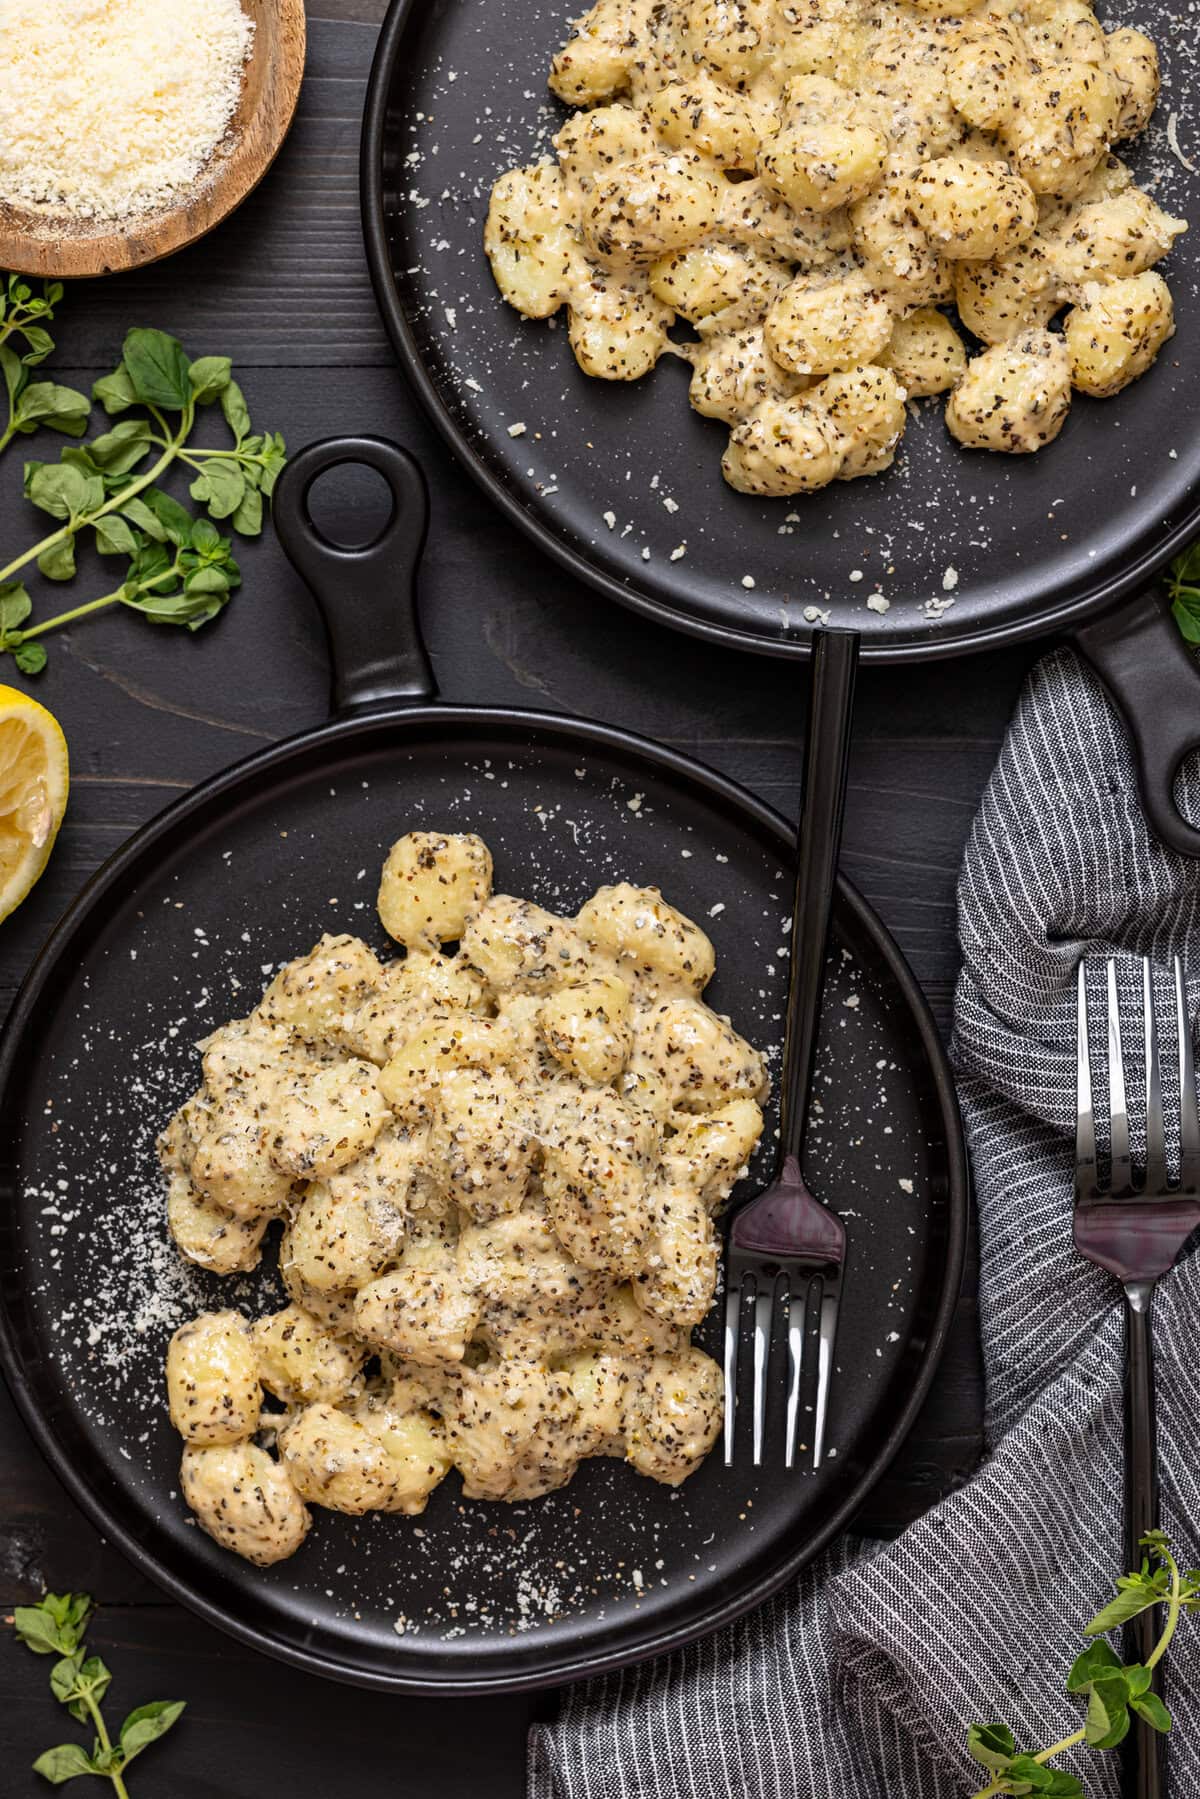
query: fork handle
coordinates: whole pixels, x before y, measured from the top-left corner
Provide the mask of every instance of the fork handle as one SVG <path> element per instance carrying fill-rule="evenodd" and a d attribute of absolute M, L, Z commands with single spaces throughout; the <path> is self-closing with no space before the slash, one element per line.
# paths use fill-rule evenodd
<path fill-rule="evenodd" d="M 1126 1284 L 1125 1387 L 1125 1568 L 1137 1569 L 1144 1554 L 1139 1542 L 1146 1532 L 1159 1528 L 1159 1492 L 1156 1439 L 1151 1313 L 1154 1285 L 1153 1281 L 1131 1281 Z M 1123 1799 L 1163 1799 L 1162 1737 L 1135 1714 L 1123 1760 Z M 1159 1636 L 1158 1608 L 1140 1614 L 1125 1629 L 1125 1659 L 1145 1663 Z M 1156 1668 L 1152 1687 L 1158 1691 L 1161 1670 Z"/>
<path fill-rule="evenodd" d="M 824 989 L 827 954 L 844 815 L 860 638 L 854 631 L 824 628 L 813 633 L 813 682 L 806 743 L 801 809 L 797 831 L 796 878 L 793 898 L 789 982 L 781 1088 L 781 1166 L 788 1155 L 800 1160 L 805 1136 L 815 1049 Z"/>

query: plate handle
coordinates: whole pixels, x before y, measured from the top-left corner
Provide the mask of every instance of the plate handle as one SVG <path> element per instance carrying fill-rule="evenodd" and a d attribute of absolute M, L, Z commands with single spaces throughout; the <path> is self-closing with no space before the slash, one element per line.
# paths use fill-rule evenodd
<path fill-rule="evenodd" d="M 416 460 L 399 445 L 377 436 L 323 439 L 305 448 L 290 462 L 278 482 L 273 499 L 273 520 L 286 555 L 313 593 L 328 633 L 333 674 L 332 705 L 336 716 L 383 709 L 393 704 L 434 698 L 437 688 L 420 630 L 416 598 L 416 574 L 429 526 L 429 501 L 426 481 Z M 387 523 L 370 543 L 353 549 L 330 543 L 313 521 L 307 501 L 315 481 L 328 470 L 347 465 L 362 465 L 377 471 L 388 485 L 393 507 Z"/>
<path fill-rule="evenodd" d="M 1104 684 L 1124 720 L 1134 752 L 1143 805 L 1152 830 L 1165 846 L 1187 857 L 1200 857 L 1200 831 L 1182 816 L 1174 798 L 1174 785 L 1181 763 L 1189 752 L 1200 748 L 1200 673 L 1176 626 L 1159 585 L 1073 631 L 1073 639 Z"/>

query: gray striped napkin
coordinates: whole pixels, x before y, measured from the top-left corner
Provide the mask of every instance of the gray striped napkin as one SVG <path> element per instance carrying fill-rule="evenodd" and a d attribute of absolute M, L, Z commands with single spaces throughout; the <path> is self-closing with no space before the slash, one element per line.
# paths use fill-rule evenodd
<path fill-rule="evenodd" d="M 1074 1103 L 1075 972 L 1079 959 L 1116 955 L 1132 992 L 1134 955 L 1185 958 L 1193 1019 L 1200 994 L 1200 868 L 1149 840 L 1125 735 L 1098 681 L 1068 650 L 1048 654 L 1030 676 L 968 842 L 959 893 L 962 958 L 953 1047 L 972 1159 L 980 1223 L 988 1457 L 975 1479 L 889 1545 L 846 1539 L 771 1604 L 695 1648 L 566 1692 L 557 1720 L 530 1732 L 530 1799 L 955 1799 L 985 1784 L 964 1748 L 967 1722 L 1002 1717 L 1027 1748 L 1042 1748 L 1078 1727 L 1080 1710 L 1062 1689 L 1083 1625 L 1108 1595 L 1121 1562 L 1122 1461 L 1121 1306 L 1112 1282 L 1073 1254 L 1070 1229 Z M 1160 1288 L 1155 1311 L 1164 1523 L 1185 1567 L 1200 1564 L 1200 1257 L 1191 1257 Z M 1169 1791 L 1183 1799 L 1200 1796 L 1200 1632 L 1185 1622 L 1170 1659 Z M 1116 1757 L 1078 1751 L 1062 1760 L 1098 1799 L 1117 1799 Z M 1184 813 L 1200 820 L 1200 774 L 1187 773 L 1182 794 Z"/>

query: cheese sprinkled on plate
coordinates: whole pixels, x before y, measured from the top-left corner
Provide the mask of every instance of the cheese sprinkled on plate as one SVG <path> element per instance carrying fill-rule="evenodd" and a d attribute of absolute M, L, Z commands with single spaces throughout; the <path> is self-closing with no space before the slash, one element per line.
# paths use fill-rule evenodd
<path fill-rule="evenodd" d="M 212 155 L 225 136 L 237 106 L 254 27 L 237 0 L 25 0 L 0 0 L 0 198 L 19 204 L 44 206 L 84 218 L 116 218 L 162 209 L 194 189 Z"/>

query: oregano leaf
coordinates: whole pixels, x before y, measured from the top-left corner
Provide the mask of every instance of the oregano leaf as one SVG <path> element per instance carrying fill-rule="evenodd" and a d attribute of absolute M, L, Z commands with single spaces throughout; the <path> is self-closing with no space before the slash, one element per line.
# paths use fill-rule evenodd
<path fill-rule="evenodd" d="M 211 356 L 192 361 L 189 371 L 189 378 L 198 404 L 209 404 L 228 389 L 231 378 L 231 359 L 224 356 Z"/>
<path fill-rule="evenodd" d="M 138 396 L 126 365 L 122 362 L 112 374 L 101 378 L 93 386 L 93 399 L 102 406 L 107 415 L 111 417 L 120 415 L 136 404 Z"/>
<path fill-rule="evenodd" d="M 60 538 L 37 558 L 37 568 L 47 579 L 58 582 L 72 579 L 76 572 L 75 549 L 75 537 L 68 535 Z"/>
<path fill-rule="evenodd" d="M 231 379 L 221 392 L 221 404 L 224 417 L 228 425 L 239 445 L 251 430 L 250 414 L 242 391 L 237 382 Z"/>
<path fill-rule="evenodd" d="M 47 1751 L 32 1764 L 33 1771 L 54 1785 L 59 1785 L 79 1776 L 98 1772 L 81 1744 L 66 1743 Z"/>
<path fill-rule="evenodd" d="M 988 1769 L 999 1771 L 1005 1768 L 1016 1751 L 1015 1739 L 1011 1730 L 1002 1723 L 971 1724 L 968 1729 L 968 1750 L 974 1759 Z"/>
<path fill-rule="evenodd" d="M 166 411 L 181 412 L 191 403 L 193 395 L 189 359 L 177 339 L 159 330 L 135 328 L 128 333 L 124 341 L 123 362 L 137 399 L 143 403 Z"/>
<path fill-rule="evenodd" d="M 1165 1734 L 1173 1728 L 1171 1715 L 1163 1701 L 1157 1694 L 1148 1691 L 1131 1698 L 1130 1705 L 1132 1710 L 1155 1730 Z"/>
<path fill-rule="evenodd" d="M 39 641 L 18 644 L 13 651 L 14 660 L 19 670 L 28 675 L 39 675 L 46 667 L 48 658 L 46 650 Z"/>
<path fill-rule="evenodd" d="M 127 1717 L 122 1725 L 119 1739 L 125 1762 L 131 1761 L 152 1743 L 160 1738 L 173 1727 L 185 1709 L 185 1702 L 167 1701 L 156 1701 L 135 1709 Z"/>
<path fill-rule="evenodd" d="M 17 630 L 31 615 L 32 603 L 27 590 L 22 583 L 14 581 L 0 585 L 0 632 L 7 634 Z M 44 1606 L 17 1608 L 14 1614 L 14 1622 L 19 1635 L 24 1636 L 24 1629 L 35 1632 L 51 1625 L 60 1631 L 61 1627 Z M 57 1636 L 48 1640 L 51 1648 L 62 1652 L 62 1645 Z"/>

